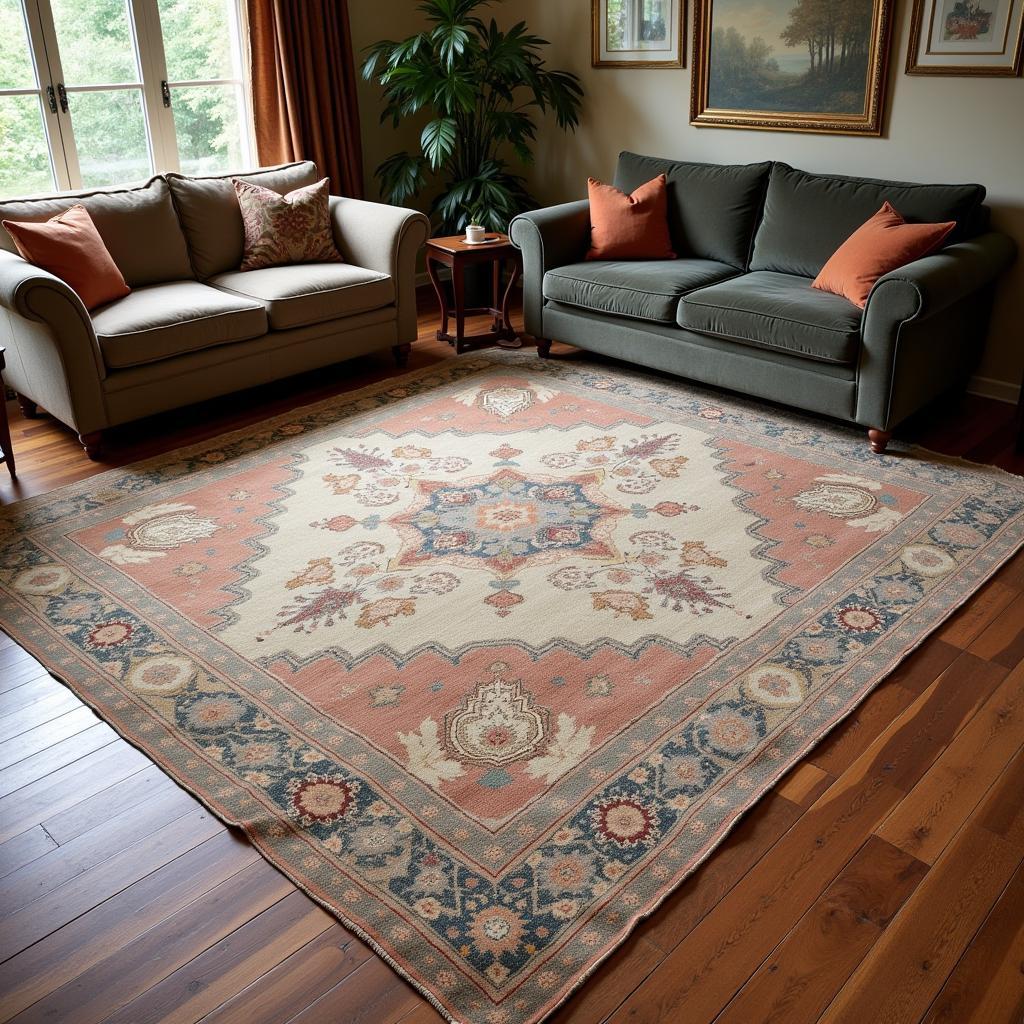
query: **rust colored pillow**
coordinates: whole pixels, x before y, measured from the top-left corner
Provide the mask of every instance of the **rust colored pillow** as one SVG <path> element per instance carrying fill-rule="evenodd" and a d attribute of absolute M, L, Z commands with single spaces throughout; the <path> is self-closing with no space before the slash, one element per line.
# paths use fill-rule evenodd
<path fill-rule="evenodd" d="M 313 262 L 343 262 L 334 242 L 329 211 L 329 179 L 325 178 L 315 184 L 296 189 L 284 195 L 258 185 L 238 179 L 232 179 L 244 223 L 244 254 L 240 269 L 244 271 L 279 265 Z"/>
<path fill-rule="evenodd" d="M 592 178 L 588 179 L 591 227 L 591 247 L 586 258 L 590 260 L 663 260 L 675 258 L 668 226 L 667 180 L 663 173 L 641 185 L 630 195 Z"/>
<path fill-rule="evenodd" d="M 20 254 L 28 261 L 62 279 L 76 292 L 89 310 L 127 295 L 130 291 L 121 272 L 113 260 L 85 207 L 79 203 L 43 222 L 19 222 L 4 220 L 3 225 L 12 237 Z"/>
<path fill-rule="evenodd" d="M 928 254 L 938 246 L 955 227 L 955 222 L 927 223 L 909 223 L 886 201 L 880 210 L 852 234 L 829 259 L 812 284 L 814 288 L 843 296 L 863 309 L 874 283 L 883 275 Z"/>

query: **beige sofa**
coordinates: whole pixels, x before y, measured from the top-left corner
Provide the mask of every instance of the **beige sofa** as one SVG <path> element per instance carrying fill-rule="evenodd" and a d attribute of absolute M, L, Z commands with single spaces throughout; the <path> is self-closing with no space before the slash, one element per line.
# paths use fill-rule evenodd
<path fill-rule="evenodd" d="M 0 344 L 7 347 L 6 379 L 29 416 L 40 406 L 75 430 L 91 459 L 98 457 L 104 428 L 390 347 L 401 366 L 417 333 L 415 290 L 416 256 L 430 232 L 427 217 L 410 210 L 339 197 L 329 199 L 334 235 L 346 263 L 295 265 L 240 272 L 244 230 L 230 175 L 199 179 L 166 173 L 139 186 L 0 202 L 0 220 L 44 220 L 79 202 L 86 206 L 132 293 L 90 313 L 65 282 L 21 259 L 8 233 L 0 228 Z M 319 180 L 314 164 L 302 162 L 235 175 L 283 193 Z"/>

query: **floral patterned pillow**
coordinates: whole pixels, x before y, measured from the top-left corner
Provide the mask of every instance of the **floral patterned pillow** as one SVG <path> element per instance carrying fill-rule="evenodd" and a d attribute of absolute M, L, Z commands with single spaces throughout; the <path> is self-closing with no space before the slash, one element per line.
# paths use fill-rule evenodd
<path fill-rule="evenodd" d="M 238 179 L 232 179 L 242 216 L 244 228 L 244 254 L 240 269 L 244 271 L 279 265 L 312 262 L 343 262 L 342 257 L 336 247 L 332 233 L 329 210 L 329 179 L 325 178 L 318 182 L 283 195 L 258 185 Z"/>

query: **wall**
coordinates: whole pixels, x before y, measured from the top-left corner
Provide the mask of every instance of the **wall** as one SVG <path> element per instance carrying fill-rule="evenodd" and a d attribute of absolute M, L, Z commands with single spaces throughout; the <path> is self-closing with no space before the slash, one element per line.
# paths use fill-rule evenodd
<path fill-rule="evenodd" d="M 882 139 L 692 127 L 689 123 L 690 70 L 592 69 L 590 58 L 590 0 L 508 0 L 494 9 L 502 24 L 524 18 L 533 32 L 551 41 L 550 62 L 580 75 L 586 91 L 583 121 L 575 137 L 566 141 L 549 120 L 540 132 L 536 165 L 529 175 L 534 193 L 546 204 L 585 196 L 587 175 L 611 177 L 619 150 L 703 161 L 740 163 L 774 158 L 805 169 L 924 181 L 979 181 L 987 186 L 995 225 L 1016 238 L 1022 256 L 1000 286 L 989 342 L 979 376 L 1006 384 L 987 387 L 1011 399 L 1024 367 L 1024 79 L 937 78 L 904 75 L 910 2 L 897 2 L 889 83 L 890 111 Z"/>

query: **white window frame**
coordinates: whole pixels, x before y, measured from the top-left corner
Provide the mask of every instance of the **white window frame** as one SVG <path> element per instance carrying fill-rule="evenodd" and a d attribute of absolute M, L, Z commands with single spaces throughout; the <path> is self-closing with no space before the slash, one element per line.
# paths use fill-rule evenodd
<path fill-rule="evenodd" d="M 129 26 L 138 70 L 138 81 L 65 86 L 59 47 L 50 0 L 20 0 L 37 87 L 0 90 L 0 95 L 33 95 L 39 99 L 53 176 L 57 190 L 74 190 L 89 186 L 83 184 L 73 126 L 75 94 L 100 91 L 136 91 L 141 95 L 149 159 L 153 174 L 181 170 L 173 112 L 174 91 L 204 86 L 234 87 L 239 105 L 243 166 L 254 166 L 255 145 L 252 112 L 243 0 L 229 0 L 229 10 L 233 66 L 231 77 L 199 80 L 168 81 L 158 0 L 126 0 Z"/>

